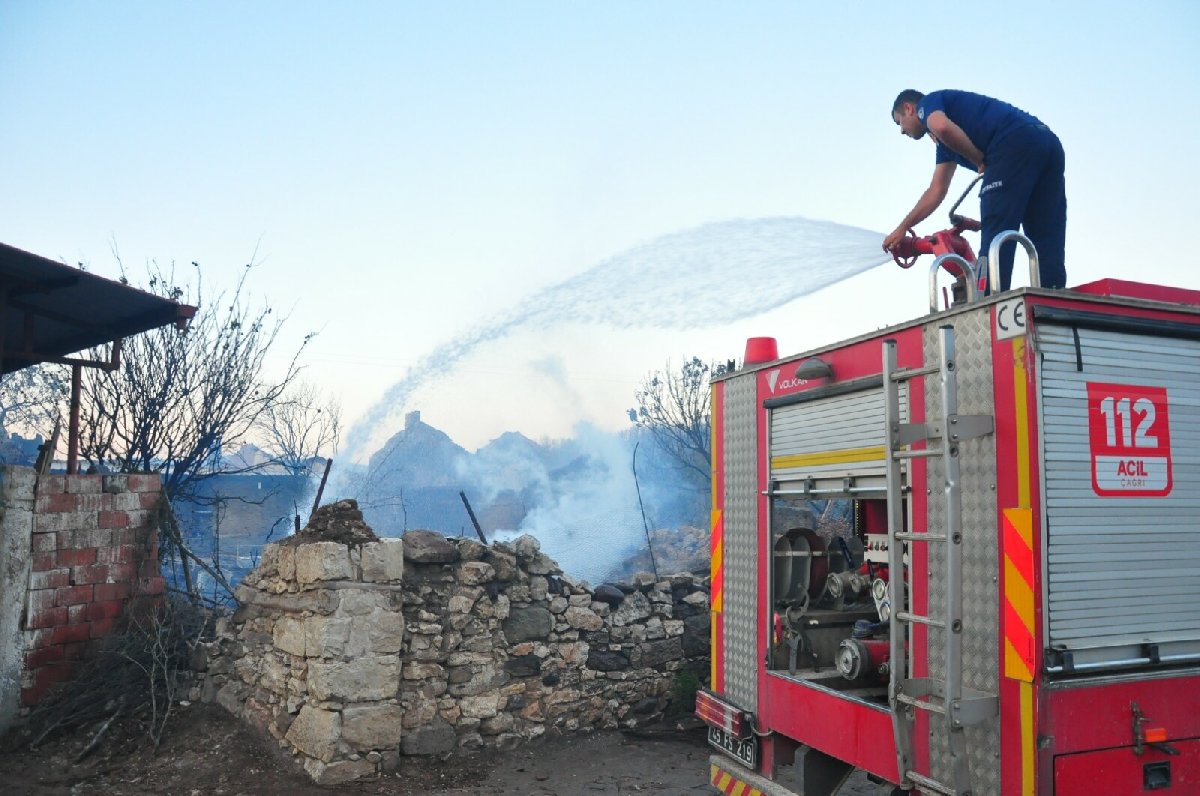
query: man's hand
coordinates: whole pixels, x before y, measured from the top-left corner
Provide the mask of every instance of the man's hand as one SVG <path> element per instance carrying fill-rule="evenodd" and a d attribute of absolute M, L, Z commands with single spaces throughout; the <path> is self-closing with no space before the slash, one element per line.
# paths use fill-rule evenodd
<path fill-rule="evenodd" d="M 907 234 L 908 229 L 904 225 L 896 228 L 893 232 L 887 235 L 884 239 L 882 247 L 884 251 L 892 252 L 899 243 Z"/>

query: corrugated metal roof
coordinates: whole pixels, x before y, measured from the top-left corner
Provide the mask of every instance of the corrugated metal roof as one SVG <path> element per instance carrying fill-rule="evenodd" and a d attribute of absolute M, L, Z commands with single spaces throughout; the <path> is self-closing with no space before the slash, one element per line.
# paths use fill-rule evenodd
<path fill-rule="evenodd" d="M 55 361 L 86 349 L 173 323 L 181 324 L 194 315 L 196 308 L 0 243 L 0 348 L 3 352 L 0 373 L 8 373 L 39 362 Z"/>

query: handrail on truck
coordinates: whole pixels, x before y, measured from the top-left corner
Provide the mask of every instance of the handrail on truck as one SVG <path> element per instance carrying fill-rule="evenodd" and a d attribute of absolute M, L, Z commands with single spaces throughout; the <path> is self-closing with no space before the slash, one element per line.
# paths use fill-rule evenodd
<path fill-rule="evenodd" d="M 929 305 L 931 313 L 936 313 L 938 309 L 938 293 L 937 276 L 939 269 L 944 267 L 949 271 L 953 272 L 952 265 L 959 267 L 961 278 L 966 287 L 966 301 L 969 305 L 977 300 L 977 288 L 973 270 L 969 262 L 962 256 L 952 253 L 946 253 L 937 257 L 932 264 L 929 274 Z"/>
<path fill-rule="evenodd" d="M 990 245 L 987 257 L 988 279 L 987 285 L 990 293 L 995 293 L 999 292 L 1000 279 L 999 268 L 1001 246 L 1010 241 L 1018 243 L 1024 248 L 1029 260 L 1030 276 L 1029 286 L 1035 288 L 1040 287 L 1040 273 L 1036 248 L 1029 238 L 1014 230 L 1008 230 L 1000 233 L 993 239 Z"/>

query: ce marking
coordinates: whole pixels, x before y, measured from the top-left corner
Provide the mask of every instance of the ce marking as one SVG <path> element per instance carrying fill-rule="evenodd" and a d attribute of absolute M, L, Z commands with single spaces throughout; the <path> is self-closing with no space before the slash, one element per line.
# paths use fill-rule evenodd
<path fill-rule="evenodd" d="M 1027 333 L 1026 322 L 1026 314 L 1024 298 L 1014 298 L 999 303 L 996 307 L 995 315 L 996 339 L 1003 340 L 1023 336 Z"/>

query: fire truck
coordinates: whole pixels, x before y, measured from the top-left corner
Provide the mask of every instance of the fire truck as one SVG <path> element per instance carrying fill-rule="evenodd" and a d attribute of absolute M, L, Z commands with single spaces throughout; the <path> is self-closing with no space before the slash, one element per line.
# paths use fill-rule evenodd
<path fill-rule="evenodd" d="M 912 253 L 937 253 L 930 274 L 930 312 L 921 318 L 799 355 L 778 357 L 772 338 L 751 338 L 744 364 L 712 382 L 712 660 L 709 687 L 697 694 L 696 713 L 707 725 L 712 786 L 734 795 L 821 796 L 837 793 L 855 768 L 894 793 L 916 792 L 962 796 L 1127 796 L 1151 791 L 1200 795 L 1200 291 L 1108 278 L 1061 291 L 1039 288 L 1035 247 L 1016 231 L 1003 233 L 978 263 L 961 245 L 959 222 L 946 237 L 910 240 Z M 1024 247 L 1030 266 L 1030 286 L 989 294 L 1002 244 Z M 945 269 L 957 275 L 952 303 L 937 279 Z"/>

